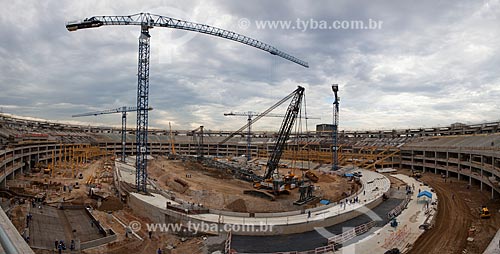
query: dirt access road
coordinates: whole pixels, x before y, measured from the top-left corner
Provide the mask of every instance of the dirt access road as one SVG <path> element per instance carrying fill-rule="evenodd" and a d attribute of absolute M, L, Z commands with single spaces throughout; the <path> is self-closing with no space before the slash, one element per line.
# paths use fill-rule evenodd
<path fill-rule="evenodd" d="M 427 183 L 434 189 L 438 196 L 438 212 L 435 224 L 433 228 L 423 234 L 416 242 L 413 248 L 409 253 L 414 254 L 427 253 L 431 254 L 464 253 L 470 254 L 474 253 L 482 253 L 489 243 L 500 226 L 500 216 L 498 212 L 500 206 L 497 200 L 496 204 L 489 199 L 491 195 L 489 191 L 480 191 L 478 186 L 473 186 L 467 189 L 468 182 L 448 178 L 446 182 L 438 175 L 427 173 L 422 178 L 423 182 Z M 478 214 L 480 205 L 487 205 L 493 214 L 492 219 L 480 219 Z M 475 227 L 477 232 L 470 236 L 474 238 L 474 242 L 467 242 L 470 227 Z"/>

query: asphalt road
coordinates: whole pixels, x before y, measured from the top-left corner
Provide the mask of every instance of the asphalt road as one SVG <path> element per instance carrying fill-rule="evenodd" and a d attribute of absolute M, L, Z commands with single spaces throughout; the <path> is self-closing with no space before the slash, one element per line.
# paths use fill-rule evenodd
<path fill-rule="evenodd" d="M 312 250 L 316 248 L 327 244 L 327 239 L 316 231 L 310 231 L 303 233 L 286 235 L 272 236 L 241 236 L 233 235 L 231 247 L 239 253 L 261 253 L 295 251 L 301 251 Z M 390 198 L 372 210 L 372 211 L 384 220 L 378 222 L 378 226 L 382 226 L 388 223 L 387 217 L 387 213 L 403 201 L 400 199 Z M 327 227 L 326 229 L 333 234 L 341 234 L 344 227 L 354 227 L 371 221 L 370 217 L 366 215 L 362 215 L 355 218 L 333 226 Z"/>

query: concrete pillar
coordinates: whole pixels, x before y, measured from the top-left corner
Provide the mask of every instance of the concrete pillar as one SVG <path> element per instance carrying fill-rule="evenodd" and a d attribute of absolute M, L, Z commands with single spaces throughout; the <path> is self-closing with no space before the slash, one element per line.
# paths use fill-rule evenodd
<path fill-rule="evenodd" d="M 471 176 L 473 171 L 472 170 L 472 155 L 473 154 L 469 153 L 469 168 L 470 174 Z"/>
<path fill-rule="evenodd" d="M 21 174 L 24 174 L 24 165 L 25 167 L 24 158 L 24 149 L 25 148 L 21 149 L 21 163 L 22 163 L 20 171 L 21 171 Z"/>
<path fill-rule="evenodd" d="M 492 188 L 491 193 L 491 199 L 494 199 L 494 188 Z"/>
<path fill-rule="evenodd" d="M 434 168 L 437 168 L 437 152 L 436 151 L 432 152 L 434 153 Z"/>
<path fill-rule="evenodd" d="M 483 183 L 484 182 L 480 181 L 480 190 L 483 191 Z"/>
<path fill-rule="evenodd" d="M 449 153 L 450 152 L 446 151 L 446 162 L 445 166 L 447 170 L 447 178 L 448 176 L 449 170 L 448 172 L 449 166 Z"/>
<path fill-rule="evenodd" d="M 458 155 L 457 162 L 458 160 L 457 167 L 457 172 L 459 172 L 458 175 L 458 180 L 460 180 L 461 164 L 461 155 L 460 151 L 456 154 Z"/>
<path fill-rule="evenodd" d="M 415 151 L 411 150 L 411 170 L 414 170 L 414 162 L 415 164 L 414 157 L 414 152 Z"/>

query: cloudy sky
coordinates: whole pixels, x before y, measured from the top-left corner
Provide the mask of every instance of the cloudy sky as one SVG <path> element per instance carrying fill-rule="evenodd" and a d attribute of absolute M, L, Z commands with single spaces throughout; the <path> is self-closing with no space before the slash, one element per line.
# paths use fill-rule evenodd
<path fill-rule="evenodd" d="M 332 101 L 331 83 L 338 83 L 340 87 L 341 107 L 340 129 L 365 129 L 400 128 L 446 125 L 456 122 L 472 123 L 499 120 L 500 74 L 500 0 L 481 1 L 264 1 L 134 1 L 26 1 L 0 0 L 0 108 L 2 112 L 57 121 L 103 125 L 120 125 L 120 115 L 80 118 L 71 118 L 71 114 L 135 105 L 137 82 L 137 40 L 140 28 L 136 26 L 111 26 L 68 32 L 65 28 L 65 22 L 100 15 L 125 15 L 148 12 L 228 29 L 265 42 L 309 63 L 308 69 L 260 50 L 238 43 L 206 35 L 163 28 L 151 29 L 150 105 L 155 108 L 150 114 L 150 127 L 166 128 L 171 121 L 174 129 L 193 129 L 200 125 L 213 130 L 236 129 L 245 123 L 245 117 L 226 117 L 222 114 L 229 111 L 263 111 L 290 93 L 299 85 L 306 87 L 307 114 L 322 120 L 309 120 L 307 128 L 312 129 L 316 123 L 331 123 Z M 324 22 L 330 26 L 336 21 L 360 21 L 367 23 L 371 20 L 382 24 L 376 29 L 314 29 L 312 22 Z M 295 26 L 297 20 L 308 21 L 312 25 L 292 28 L 261 28 L 258 22 L 289 21 Z M 255 125 L 256 129 L 277 130 L 281 119 L 268 118 Z M 129 116 L 129 126 L 135 126 L 135 112 Z M 282 107 L 274 113 L 283 113 L 286 108 Z"/>

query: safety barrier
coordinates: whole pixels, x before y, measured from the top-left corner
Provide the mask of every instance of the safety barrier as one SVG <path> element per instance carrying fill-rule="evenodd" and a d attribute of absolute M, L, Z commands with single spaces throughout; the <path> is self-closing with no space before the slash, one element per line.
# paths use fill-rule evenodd
<path fill-rule="evenodd" d="M 376 225 L 376 221 L 370 221 L 370 222 L 360 225 L 352 229 L 345 231 L 341 234 L 328 238 L 328 245 L 341 244 L 350 240 L 355 237 L 363 234 L 367 232 Z"/>
<path fill-rule="evenodd" d="M 230 231 L 227 236 L 227 238 L 225 242 L 224 249 L 224 254 L 231 254 L 231 240 L 232 236 Z"/>
<path fill-rule="evenodd" d="M 396 217 L 400 214 L 401 214 L 402 210 L 404 210 L 407 206 L 411 199 L 411 196 L 409 195 L 407 195 L 405 199 L 404 199 L 402 203 L 397 206 L 390 211 L 388 212 L 387 217 L 390 220 Z"/>

